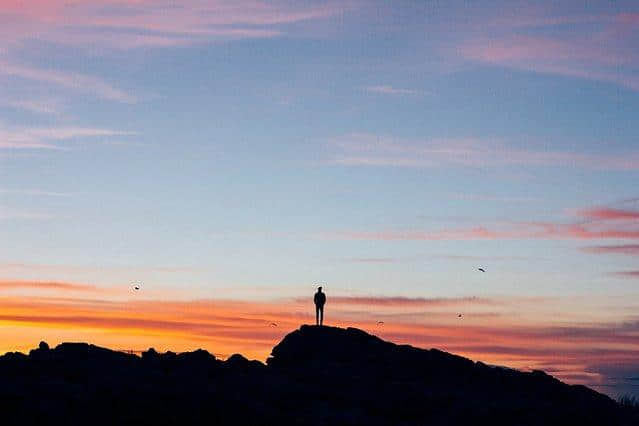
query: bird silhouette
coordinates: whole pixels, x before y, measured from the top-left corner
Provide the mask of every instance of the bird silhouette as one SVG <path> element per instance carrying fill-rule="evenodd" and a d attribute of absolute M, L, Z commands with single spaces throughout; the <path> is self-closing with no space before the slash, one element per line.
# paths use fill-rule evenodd
<path fill-rule="evenodd" d="M 140 284 L 136 283 L 135 282 L 132 286 L 132 289 L 136 291 L 139 291 L 141 288 Z"/>
<path fill-rule="evenodd" d="M 269 326 L 273 327 L 277 327 L 277 324 L 273 322 L 269 324 L 271 325 Z"/>
<path fill-rule="evenodd" d="M 485 269 L 481 268 L 478 268 L 478 270 L 482 272 L 486 272 Z"/>
<path fill-rule="evenodd" d="M 379 321 L 378 320 L 377 325 L 382 325 L 385 323 L 383 321 Z"/>
<path fill-rule="evenodd" d="M 458 318 L 462 318 L 462 314 L 460 314 L 462 313 L 458 314 Z"/>

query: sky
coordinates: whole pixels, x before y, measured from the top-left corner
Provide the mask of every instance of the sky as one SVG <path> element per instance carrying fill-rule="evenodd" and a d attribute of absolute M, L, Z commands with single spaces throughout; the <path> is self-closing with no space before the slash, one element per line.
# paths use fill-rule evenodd
<path fill-rule="evenodd" d="M 320 283 L 327 293 L 326 324 L 358 327 L 395 342 L 445 350 L 488 363 L 527 370 L 542 369 L 567 382 L 585 384 L 610 395 L 639 394 L 639 5 L 635 1 L 549 2 L 487 1 L 326 1 L 0 0 L 0 351 L 28 351 L 40 342 L 86 341 L 120 350 L 207 350 L 223 358 L 237 352 L 263 361 L 282 336 L 313 319 L 312 295 Z"/>

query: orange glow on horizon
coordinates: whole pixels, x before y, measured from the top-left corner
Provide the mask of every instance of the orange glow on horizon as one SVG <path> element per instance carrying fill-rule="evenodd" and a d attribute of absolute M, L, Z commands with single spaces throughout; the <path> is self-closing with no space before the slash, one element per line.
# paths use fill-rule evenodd
<path fill-rule="evenodd" d="M 85 298 L 86 288 L 72 284 L 56 286 L 68 293 L 64 297 L 30 296 L 28 300 L 18 295 L 0 296 L 0 351 L 27 351 L 43 340 L 53 346 L 65 341 L 83 341 L 114 349 L 140 351 L 153 347 L 157 350 L 181 352 L 203 348 L 223 359 L 238 352 L 251 359 L 265 360 L 273 347 L 289 332 L 314 321 L 311 301 L 297 298 L 270 301 L 206 300 L 182 301 L 143 299 L 118 300 Z M 336 296 L 327 303 L 326 315 L 327 325 L 359 328 L 393 342 L 425 348 L 436 348 L 488 363 L 523 369 L 544 369 L 561 378 L 574 382 L 597 383 L 598 375 L 587 371 L 588 367 L 605 361 L 619 364 L 630 363 L 639 353 L 635 332 L 610 325 L 601 316 L 601 322 L 587 325 L 571 318 L 554 318 L 541 311 L 530 317 L 513 315 L 513 307 L 533 303 L 537 306 L 539 299 L 477 298 L 454 298 L 446 299 Z"/>

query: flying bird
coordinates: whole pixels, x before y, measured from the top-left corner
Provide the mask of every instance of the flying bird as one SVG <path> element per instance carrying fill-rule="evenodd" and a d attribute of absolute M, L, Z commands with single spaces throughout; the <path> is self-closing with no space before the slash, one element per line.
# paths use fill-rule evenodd
<path fill-rule="evenodd" d="M 481 268 L 478 268 L 478 270 L 482 272 L 486 272 L 485 269 Z"/>
<path fill-rule="evenodd" d="M 462 318 L 462 314 L 460 314 L 462 313 L 458 314 L 458 318 Z"/>
<path fill-rule="evenodd" d="M 138 291 L 142 288 L 141 287 L 139 283 L 135 283 L 132 285 L 132 289 L 136 291 Z"/>
<path fill-rule="evenodd" d="M 379 321 L 378 320 L 377 325 L 382 325 L 385 323 L 383 321 Z"/>
<path fill-rule="evenodd" d="M 273 327 L 277 327 L 277 324 L 273 322 L 269 324 L 271 325 L 269 326 Z"/>

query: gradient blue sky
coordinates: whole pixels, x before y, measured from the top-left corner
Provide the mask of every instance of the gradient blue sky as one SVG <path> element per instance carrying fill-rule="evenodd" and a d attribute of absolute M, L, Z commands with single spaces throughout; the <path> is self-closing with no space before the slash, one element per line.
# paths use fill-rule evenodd
<path fill-rule="evenodd" d="M 98 295 L 104 299 L 128 302 L 130 282 L 141 280 L 147 301 L 231 300 L 262 303 L 308 295 L 320 281 L 331 296 L 398 300 L 414 317 L 399 320 L 406 327 L 430 322 L 432 312 L 414 311 L 414 300 L 458 300 L 461 309 L 473 309 L 472 297 L 503 301 L 489 308 L 495 330 L 509 330 L 519 325 L 566 330 L 565 339 L 601 355 L 570 355 L 570 369 L 558 349 L 537 359 L 530 342 L 528 357 L 502 359 L 493 345 L 476 348 L 397 335 L 397 339 L 518 366 L 534 365 L 612 393 L 637 392 L 639 341 L 639 117 L 639 5 L 635 2 L 393 1 L 298 2 L 102 0 L 91 2 L 0 0 L 0 219 L 0 280 L 8 299 L 40 291 L 42 282 L 80 283 L 126 294 Z M 0 333 L 1 348 L 24 348 L 35 343 Z M 17 318 L 3 318 L 12 326 L 51 331 Z M 345 310 L 339 320 L 363 321 L 364 311 Z M 590 340 L 580 334 L 585 326 L 602 332 Z"/>

